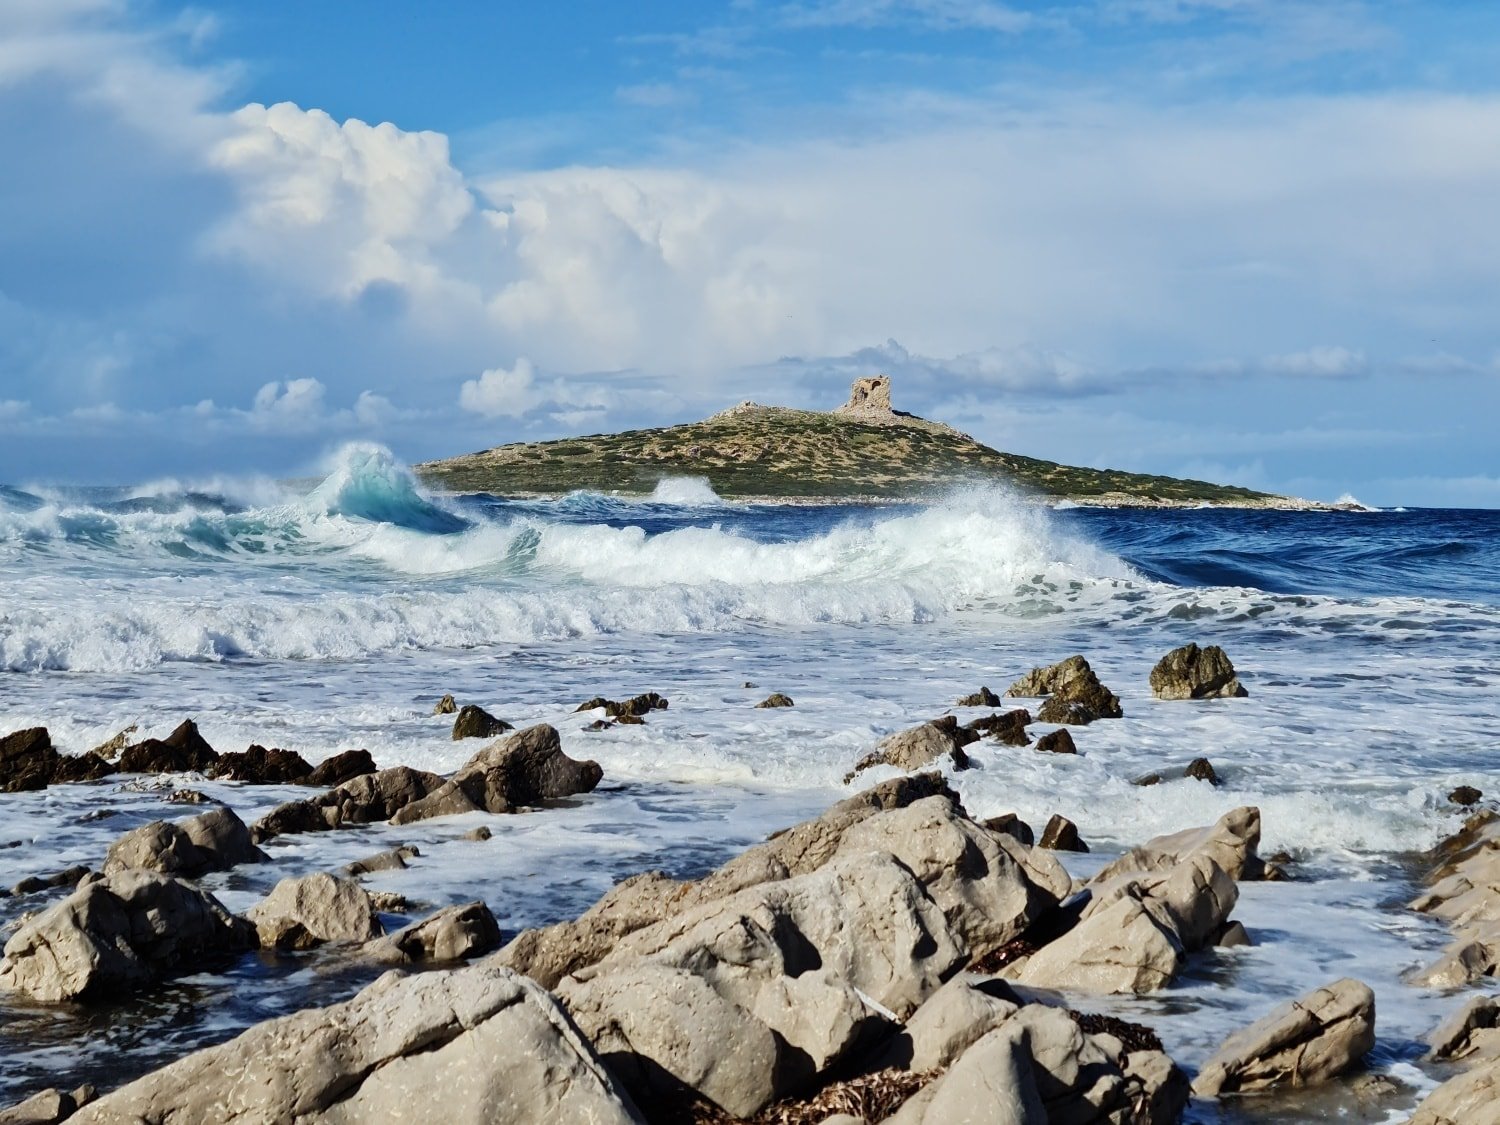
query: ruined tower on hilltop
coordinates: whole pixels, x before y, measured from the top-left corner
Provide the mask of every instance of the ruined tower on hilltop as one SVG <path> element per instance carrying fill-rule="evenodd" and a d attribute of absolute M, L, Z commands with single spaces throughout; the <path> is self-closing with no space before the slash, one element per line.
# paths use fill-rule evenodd
<path fill-rule="evenodd" d="M 855 379 L 848 402 L 834 411 L 838 415 L 852 417 L 862 421 L 878 421 L 895 417 L 890 395 L 891 378 L 885 374 Z"/>

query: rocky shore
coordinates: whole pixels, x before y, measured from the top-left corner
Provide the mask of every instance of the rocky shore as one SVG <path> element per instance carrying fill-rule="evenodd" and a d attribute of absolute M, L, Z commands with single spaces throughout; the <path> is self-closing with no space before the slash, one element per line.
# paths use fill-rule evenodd
<path fill-rule="evenodd" d="M 394 906 L 364 881 L 416 858 L 421 840 L 324 871 L 282 879 L 253 907 L 235 914 L 198 882 L 207 874 L 277 864 L 276 847 L 378 823 L 413 827 L 465 813 L 546 818 L 559 803 L 586 799 L 605 779 L 598 763 L 568 756 L 553 725 L 515 729 L 482 708 L 446 697 L 433 710 L 454 717 L 453 738 L 492 740 L 450 776 L 377 763 L 358 750 L 312 765 L 278 748 L 218 753 L 188 720 L 163 739 L 131 740 L 132 731 L 79 756 L 60 753 L 43 727 L 0 737 L 0 790 L 13 793 L 122 774 L 231 778 L 244 785 L 307 785 L 307 793 L 251 819 L 225 804 L 122 832 L 94 867 L 39 872 L 9 893 L 50 903 L 23 915 L 4 943 L 0 985 L 16 1003 L 101 1006 L 148 994 L 172 978 L 262 952 L 393 967 L 350 999 L 269 1020 L 110 1091 L 44 1089 L 0 1114 L 0 1122 L 177 1122 L 560 1121 L 627 1122 L 1168 1123 L 1219 1098 L 1254 1120 L 1256 1098 L 1322 1095 L 1428 1125 L 1500 1122 L 1500 1003 L 1457 997 L 1424 1062 L 1446 1081 L 1414 1108 L 1393 1082 L 1372 1091 L 1363 1067 L 1378 1039 L 1374 993 L 1346 977 L 1263 1011 L 1190 1073 L 1168 1056 L 1154 1027 L 1120 1015 L 1122 1003 L 1170 988 L 1192 964 L 1257 938 L 1233 917 L 1243 884 L 1288 879 L 1288 858 L 1260 855 L 1261 811 L 1248 806 L 1146 841 L 1081 879 L 1060 858 L 1088 848 L 1079 826 L 1056 816 L 1039 831 L 1013 815 L 975 819 L 949 781 L 984 741 L 1030 753 L 1077 754 L 1072 730 L 1129 720 L 1118 697 L 1078 655 L 1020 676 L 1002 695 L 982 686 L 956 705 L 993 711 L 962 724 L 951 712 L 891 735 L 850 764 L 849 796 L 690 880 L 645 870 L 621 882 L 576 918 L 506 934 L 483 900 L 448 906 L 387 933 L 380 916 Z M 1410 906 L 1452 927 L 1454 944 L 1410 986 L 1459 989 L 1492 978 L 1500 961 L 1500 818 L 1482 810 L 1426 860 L 1431 887 Z M 1153 697 L 1176 704 L 1246 695 L 1224 651 L 1189 644 L 1162 657 L 1148 676 Z M 582 702 L 578 719 L 595 727 L 649 722 L 670 703 L 651 692 Z M 1212 764 L 1197 758 L 1188 775 L 1216 785 Z M 760 706 L 796 710 L 792 698 L 773 692 Z M 1033 738 L 1033 721 L 1057 728 Z"/>

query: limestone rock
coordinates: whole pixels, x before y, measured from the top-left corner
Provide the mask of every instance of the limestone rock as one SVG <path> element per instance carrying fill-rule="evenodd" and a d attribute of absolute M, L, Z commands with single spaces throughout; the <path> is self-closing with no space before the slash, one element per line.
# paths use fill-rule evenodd
<path fill-rule="evenodd" d="M 870 1064 L 874 1068 L 897 1066 L 916 1072 L 945 1070 L 972 1045 L 1014 1015 L 1021 1007 L 1019 1001 L 997 982 L 986 982 L 969 974 L 961 974 L 944 985 L 919 1008 L 891 1041 Z"/>
<path fill-rule="evenodd" d="M 962 747 L 977 738 L 977 734 L 958 727 L 956 719 L 950 715 L 890 735 L 880 741 L 873 752 L 860 760 L 844 780 L 847 785 L 860 771 L 879 765 L 886 765 L 909 771 L 921 769 L 947 756 L 955 769 L 968 769 L 969 759 Z"/>
<path fill-rule="evenodd" d="M 1085 724 L 1099 718 L 1120 718 L 1123 714 L 1118 697 L 1102 685 L 1086 659 L 1081 656 L 1073 656 L 1052 666 L 1034 669 L 1011 685 L 1006 694 L 1010 696 L 1027 697 L 1051 696 L 1038 713 L 1038 718 L 1045 722 Z"/>
<path fill-rule="evenodd" d="M 138 731 L 138 725 L 133 723 L 127 726 L 93 749 L 90 753 L 108 761 L 114 760 L 129 742 L 130 736 Z"/>
<path fill-rule="evenodd" d="M 84 878 L 90 874 L 90 869 L 83 865 L 74 865 L 48 876 L 32 876 L 24 878 L 10 888 L 11 896 L 19 897 L 61 887 L 74 888 Z"/>
<path fill-rule="evenodd" d="M 151 739 L 128 746 L 122 751 L 118 765 L 119 771 L 127 773 L 154 773 L 207 772 L 218 760 L 219 756 L 201 735 L 194 721 L 186 719 L 163 740 Z"/>
<path fill-rule="evenodd" d="M 1450 1079 L 1442 1084 L 1417 1107 L 1408 1125 L 1500 1125 L 1500 1062 L 1492 1061 Z"/>
<path fill-rule="evenodd" d="M 322 873 L 315 873 L 304 877 L 282 879 L 266 898 L 246 912 L 245 917 L 254 925 L 262 948 L 288 950 L 305 950 L 327 942 L 343 941 L 361 942 L 380 937 L 381 929 L 369 896 L 355 880 Z"/>
<path fill-rule="evenodd" d="M 891 381 L 888 375 L 857 378 L 853 383 L 849 400 L 834 411 L 836 415 L 859 418 L 881 418 L 893 416 L 893 411 L 890 393 Z"/>
<path fill-rule="evenodd" d="M 1094 878 L 1093 883 L 1103 883 L 1125 874 L 1165 870 L 1199 852 L 1210 856 L 1232 878 L 1239 880 L 1259 878 L 1263 864 L 1258 855 L 1261 827 L 1259 809 L 1252 806 L 1243 806 L 1230 811 L 1209 827 L 1190 829 L 1152 839 L 1111 863 Z"/>
<path fill-rule="evenodd" d="M 1500 1057 L 1500 1002 L 1491 996 L 1478 996 L 1470 1000 L 1435 1029 L 1428 1037 L 1428 1059 L 1435 1061 L 1446 1061 L 1471 1057 L 1494 1058 Z"/>
<path fill-rule="evenodd" d="M 500 813 L 592 791 L 602 778 L 602 768 L 592 760 L 574 760 L 563 752 L 559 734 L 551 725 L 541 724 L 526 729 L 483 749 L 442 785 L 425 796 L 403 806 L 392 815 L 392 823 L 404 824 L 437 816 L 476 811 Z"/>
<path fill-rule="evenodd" d="M 253 946 L 253 927 L 228 913 L 212 896 L 179 880 L 136 868 L 85 879 L 70 896 L 22 924 L 6 944 L 0 968 L 0 986 L 24 993 L 34 1000 L 49 1002 L 100 997 L 137 988 L 166 973 Z"/>
<path fill-rule="evenodd" d="M 341 874 L 352 877 L 384 871 L 405 869 L 408 865 L 407 860 L 418 857 L 421 853 L 417 847 L 409 845 L 402 845 L 395 848 L 368 856 L 345 865 L 341 870 Z"/>
<path fill-rule="evenodd" d="M 893 1125 L 1047 1125 L 1049 1118 L 1038 1089 L 1024 1027 L 1015 1026 L 992 1030 L 966 1051 L 948 1072 L 906 1102 L 888 1121 Z"/>
<path fill-rule="evenodd" d="M 956 701 L 956 706 L 965 707 L 986 707 L 994 708 L 1002 706 L 1002 699 L 994 693 L 986 686 L 981 686 L 979 691 L 963 697 Z"/>
<path fill-rule="evenodd" d="M 790 708 L 795 706 L 793 699 L 782 693 L 778 692 L 772 694 L 756 705 L 756 709 L 769 709 Z"/>
<path fill-rule="evenodd" d="M 1250 1026 L 1232 1035 L 1203 1067 L 1193 1085 L 1194 1094 L 1207 1097 L 1225 1093 L 1317 1085 L 1353 1068 L 1374 1046 L 1375 1004 L 1373 992 L 1363 983 L 1346 978 L 1282 1005 Z"/>
<path fill-rule="evenodd" d="M 219 779 L 265 784 L 272 783 L 296 783 L 308 777 L 314 768 L 296 752 L 277 748 L 269 749 L 253 743 L 246 751 L 237 753 L 223 753 L 208 774 Z"/>
<path fill-rule="evenodd" d="M 103 865 L 106 874 L 133 868 L 140 868 L 192 878 L 210 871 L 225 870 L 242 863 L 258 862 L 266 858 L 252 843 L 248 828 L 230 808 L 221 807 L 179 822 L 154 821 L 124 834 L 110 847 Z"/>
<path fill-rule="evenodd" d="M 1060 728 L 1040 737 L 1036 744 L 1036 751 L 1043 752 L 1077 755 L 1077 747 L 1069 731 L 1065 728 Z"/>
<path fill-rule="evenodd" d="M 963 728 L 979 735 L 989 736 L 1004 745 L 1019 747 L 1029 745 L 1031 740 L 1025 729 L 1032 721 L 1032 717 L 1026 709 L 1013 709 L 973 720 Z"/>
<path fill-rule="evenodd" d="M 368 751 L 364 749 L 353 749 L 336 754 L 320 763 L 301 783 L 312 786 L 327 787 L 337 786 L 356 777 L 377 772 L 377 766 Z"/>
<path fill-rule="evenodd" d="M 456 713 L 458 709 L 455 698 L 452 694 L 445 694 L 434 707 L 432 714 L 435 716 L 452 714 Z"/>
<path fill-rule="evenodd" d="M 458 711 L 452 730 L 452 739 L 456 741 L 471 738 L 491 738 L 515 728 L 511 724 L 495 717 L 477 705 L 467 705 Z"/>
<path fill-rule="evenodd" d="M 1149 681 L 1154 697 L 1165 700 L 1179 700 L 1244 697 L 1248 694 L 1238 680 L 1233 665 L 1220 646 L 1199 647 L 1195 642 L 1174 650 L 1162 658 L 1151 671 Z"/>
<path fill-rule="evenodd" d="M 258 842 L 285 833 L 331 830 L 347 824 L 366 824 L 389 819 L 400 809 L 442 788 L 447 782 L 440 775 L 399 766 L 369 774 L 358 775 L 317 797 L 282 804 L 261 818 L 252 828 L 252 836 Z"/>
<path fill-rule="evenodd" d="M 1042 837 L 1037 846 L 1044 849 L 1087 853 L 1089 849 L 1080 836 L 1076 824 L 1059 814 L 1054 814 L 1049 820 L 1043 831 Z"/>
<path fill-rule="evenodd" d="M 501 934 L 498 922 L 482 900 L 445 908 L 416 923 L 371 944 L 366 950 L 377 959 L 403 963 L 450 962 L 483 955 L 500 946 Z"/>
<path fill-rule="evenodd" d="M 0 1110 L 0 1125 L 55 1125 L 70 1118 L 87 1099 L 80 1100 L 78 1093 L 47 1089 L 15 1105 Z"/>
<path fill-rule="evenodd" d="M 1146 993 L 1165 987 L 1176 975 L 1183 963 L 1183 950 L 1177 936 L 1145 902 L 1146 895 L 1136 884 L 1128 884 L 1108 904 L 1094 911 L 1069 932 L 1036 952 L 1013 975 L 1018 982 L 1034 986 L 1097 993 Z"/>
<path fill-rule="evenodd" d="M 530 1125 L 535 1122 L 589 1122 L 593 1125 L 639 1125 L 642 1118 L 554 999 L 532 982 L 501 969 L 476 967 L 406 976 L 389 972 L 347 1002 L 260 1023 L 229 1042 L 193 1053 L 102 1098 L 72 1119 L 78 1125 L 120 1125 L 124 1122 L 213 1122 L 228 1125 L 294 1120 L 301 1125 L 394 1125 L 438 1116 L 452 1125 Z"/>
<path fill-rule="evenodd" d="M 1035 844 L 1035 834 L 1033 829 L 1015 813 L 1005 813 L 998 816 L 989 818 L 982 822 L 984 827 L 989 831 L 1008 835 L 1029 848 Z"/>

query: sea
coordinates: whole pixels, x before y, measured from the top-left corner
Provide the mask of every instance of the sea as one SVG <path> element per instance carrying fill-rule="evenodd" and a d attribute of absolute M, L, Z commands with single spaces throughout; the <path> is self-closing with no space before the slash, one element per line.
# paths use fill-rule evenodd
<path fill-rule="evenodd" d="M 188 717 L 220 751 L 256 743 L 295 750 L 312 762 L 362 746 L 380 763 L 452 771 L 480 744 L 455 741 L 432 705 L 447 692 L 516 724 L 553 723 L 570 755 L 599 761 L 605 779 L 594 793 L 544 810 L 276 839 L 267 862 L 204 879 L 231 910 L 247 909 L 281 877 L 328 869 L 397 844 L 415 844 L 421 856 L 366 883 L 407 897 L 411 914 L 384 916 L 391 929 L 440 906 L 482 898 L 508 933 L 577 915 L 618 879 L 650 868 L 691 877 L 852 792 L 842 777 L 883 735 L 948 712 L 968 692 L 1003 689 L 1031 668 L 1082 653 L 1122 702 L 1125 717 L 1075 728 L 1076 757 L 980 743 L 951 782 L 975 817 L 1015 812 L 1038 829 L 1055 813 L 1074 820 L 1091 851 L 1062 859 L 1081 878 L 1147 837 L 1210 822 L 1240 804 L 1261 808 L 1264 853 L 1289 852 L 1293 881 L 1242 885 L 1238 912 L 1255 944 L 1197 955 L 1176 985 L 1149 997 L 1066 999 L 1150 1025 L 1190 1072 L 1228 1035 L 1287 998 L 1347 975 L 1375 988 L 1378 1038 L 1368 1082 L 1318 1101 L 1249 1099 L 1192 1106 L 1193 1122 L 1292 1121 L 1358 1111 L 1354 1120 L 1398 1120 L 1441 1076 L 1420 1062 L 1423 1035 L 1466 998 L 1404 983 L 1448 941 L 1442 926 L 1405 908 L 1421 883 L 1422 853 L 1463 821 L 1446 794 L 1463 783 L 1500 798 L 1500 511 L 1299 511 L 1053 507 L 992 487 L 963 487 L 923 504 L 825 506 L 725 503 L 701 479 L 666 479 L 648 499 L 577 493 L 551 501 L 431 493 L 385 448 L 357 444 L 338 453 L 319 482 L 228 479 L 103 488 L 0 487 L 0 733 L 43 724 L 61 749 L 82 753 L 133 724 L 139 737 L 162 736 Z M 0 1105 L 47 1086 L 108 1088 L 268 1017 L 349 997 L 382 970 L 341 950 L 249 955 L 124 1000 L 86 1007 L 30 1005 L 0 996 Z M 172 789 L 196 788 L 250 819 L 305 789 L 209 782 L 192 776 L 105 781 L 0 797 L 0 886 L 101 859 L 111 840 L 134 825 L 200 811 L 166 801 Z M 1224 646 L 1249 694 L 1244 700 L 1154 701 L 1147 675 L 1163 653 L 1188 642 Z M 579 701 L 651 691 L 671 700 L 643 724 L 589 732 Z M 0 898 L 4 931 L 63 894 Z M 1221 785 L 1177 776 L 1196 757 L 1211 760 Z M 755 708 L 772 691 L 793 697 L 792 709 Z"/>

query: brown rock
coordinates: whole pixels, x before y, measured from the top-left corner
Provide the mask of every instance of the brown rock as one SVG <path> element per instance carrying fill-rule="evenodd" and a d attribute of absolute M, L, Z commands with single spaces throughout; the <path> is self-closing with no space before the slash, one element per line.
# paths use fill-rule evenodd
<path fill-rule="evenodd" d="M 1032 721 L 1030 713 L 1024 709 L 1014 709 L 1002 713 L 998 713 L 976 719 L 965 725 L 964 729 L 980 735 L 990 736 L 1004 745 L 1020 747 L 1029 745 L 1031 740 L 1025 729 Z"/>
<path fill-rule="evenodd" d="M 457 961 L 486 954 L 501 945 L 501 932 L 495 917 L 481 900 L 440 910 L 423 920 L 375 942 L 366 950 L 377 959 L 409 964 Z"/>
<path fill-rule="evenodd" d="M 993 708 L 1002 706 L 1002 699 L 994 693 L 986 686 L 981 686 L 978 692 L 960 698 L 954 705 L 964 707 L 988 707 Z"/>
<path fill-rule="evenodd" d="M 1074 656 L 1049 667 L 1034 669 L 1010 686 L 1006 694 L 1011 696 L 1032 697 L 1047 695 L 1051 697 L 1038 713 L 1038 718 L 1045 722 L 1069 722 L 1082 725 L 1100 718 L 1120 718 L 1123 714 L 1118 698 L 1102 685 L 1086 660 L 1081 656 Z M 1049 717 L 1063 715 L 1068 718 Z"/>
<path fill-rule="evenodd" d="M 377 766 L 367 750 L 361 748 L 338 753 L 320 763 L 301 783 L 311 786 L 328 787 L 338 786 L 356 777 L 377 772 Z"/>
<path fill-rule="evenodd" d="M 49 731 L 44 726 L 17 731 L 0 738 L 0 791 L 13 792 L 40 790 L 49 785 L 60 757 L 51 744 Z"/>
<path fill-rule="evenodd" d="M 1005 813 L 982 822 L 984 827 L 990 831 L 1002 833 L 1010 836 L 1028 847 L 1033 846 L 1035 842 L 1035 835 L 1033 829 L 1015 813 Z"/>
<path fill-rule="evenodd" d="M 365 942 L 381 936 L 381 929 L 369 896 L 355 880 L 320 873 L 281 880 L 267 897 L 246 912 L 245 918 L 254 925 L 263 949 L 305 950 L 327 942 Z"/>
<path fill-rule="evenodd" d="M 1210 761 L 1201 757 L 1195 759 L 1186 767 L 1185 776 L 1190 779 L 1208 782 L 1211 785 L 1216 787 L 1220 784 L 1220 780 Z"/>
<path fill-rule="evenodd" d="M 265 784 L 270 783 L 295 783 L 308 778 L 313 768 L 296 752 L 277 748 L 269 749 L 254 743 L 246 751 L 225 753 L 219 756 L 217 763 L 208 771 L 209 775 L 218 779 Z"/>
<path fill-rule="evenodd" d="M 879 765 L 887 765 L 909 771 L 928 766 L 946 755 L 956 769 L 969 768 L 969 759 L 961 747 L 978 737 L 974 732 L 958 727 L 955 717 L 949 715 L 893 734 L 881 740 L 874 751 L 860 760 L 844 779 L 846 785 L 863 770 Z"/>
<path fill-rule="evenodd" d="M 756 705 L 757 709 L 766 709 L 789 708 L 794 707 L 794 701 L 787 695 L 778 692 L 772 694 Z"/>
<path fill-rule="evenodd" d="M 1210 646 L 1201 649 L 1194 642 L 1166 654 L 1152 669 L 1149 681 L 1154 697 L 1165 700 L 1179 700 L 1246 697 L 1247 693 L 1237 679 L 1233 665 L 1220 646 Z"/>
<path fill-rule="evenodd" d="M 1051 850 L 1087 853 L 1089 849 L 1080 837 L 1076 824 L 1059 814 L 1054 814 L 1049 820 L 1044 830 L 1038 847 Z"/>
<path fill-rule="evenodd" d="M 458 713 L 453 726 L 452 739 L 456 741 L 471 738 L 490 738 L 513 729 L 512 725 L 491 715 L 482 708 L 475 705 L 466 705 Z"/>
<path fill-rule="evenodd" d="M 252 828 L 252 839 L 259 842 L 281 834 L 335 829 L 345 825 L 364 824 L 391 819 L 398 810 L 448 784 L 440 775 L 398 766 L 371 774 L 360 775 L 317 797 L 283 804 L 261 818 Z"/>
<path fill-rule="evenodd" d="M 118 766 L 121 773 L 155 773 L 206 772 L 214 766 L 219 756 L 201 735 L 195 723 L 186 719 L 163 740 L 151 739 L 128 746 L 122 751 Z"/>
<path fill-rule="evenodd" d="M 442 715 L 455 714 L 458 709 L 454 696 L 450 694 L 445 694 L 434 707 L 432 714 L 435 716 Z"/>
<path fill-rule="evenodd" d="M 1448 795 L 1448 799 L 1451 803 L 1464 807 L 1470 807 L 1478 803 L 1483 797 L 1482 792 L 1476 788 L 1466 785 L 1462 785 L 1451 791 Z"/>
<path fill-rule="evenodd" d="M 1036 751 L 1065 754 L 1077 754 L 1076 745 L 1069 731 L 1065 728 L 1060 728 L 1040 737 L 1036 744 Z"/>
<path fill-rule="evenodd" d="M 210 871 L 225 870 L 242 863 L 258 862 L 266 857 L 253 845 L 249 830 L 230 808 L 220 807 L 179 822 L 154 821 L 126 833 L 111 845 L 103 865 L 105 874 L 137 868 L 186 877 L 196 877 Z"/>

